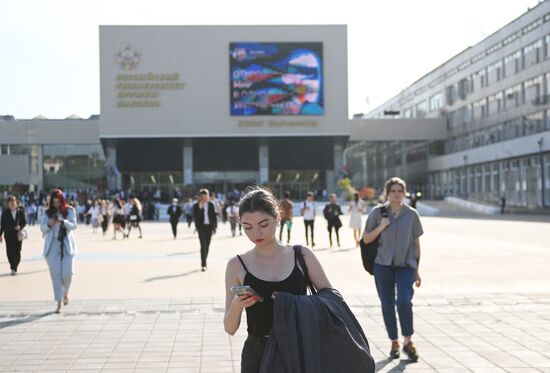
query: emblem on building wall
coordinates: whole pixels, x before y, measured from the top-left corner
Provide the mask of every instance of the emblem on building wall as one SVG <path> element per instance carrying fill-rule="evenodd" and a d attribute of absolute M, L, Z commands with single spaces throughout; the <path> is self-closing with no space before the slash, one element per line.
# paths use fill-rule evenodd
<path fill-rule="evenodd" d="M 135 68 L 139 62 L 140 55 L 135 48 L 131 48 L 130 46 L 126 46 L 124 49 L 120 50 L 117 56 L 117 61 L 121 67 L 127 70 Z"/>

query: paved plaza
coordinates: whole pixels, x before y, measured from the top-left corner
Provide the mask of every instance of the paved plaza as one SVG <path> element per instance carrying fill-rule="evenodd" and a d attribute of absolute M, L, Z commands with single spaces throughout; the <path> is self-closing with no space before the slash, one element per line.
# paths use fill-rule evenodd
<path fill-rule="evenodd" d="M 231 338 L 223 330 L 225 264 L 229 258 L 251 246 L 244 237 L 231 238 L 228 225 L 221 225 L 212 243 L 207 272 L 200 272 L 199 243 L 192 229 L 181 223 L 178 239 L 172 240 L 169 223 L 144 223 L 142 240 L 135 235 L 125 240 L 112 240 L 112 235 L 93 234 L 90 227 L 80 226 L 75 234 L 80 251 L 76 264 L 70 303 L 61 316 L 52 312 L 55 307 L 47 265 L 41 256 L 42 242 L 38 226 L 29 228 L 30 238 L 24 244 L 19 276 L 10 277 L 3 244 L 0 255 L 0 372 L 48 371 L 56 372 L 240 372 L 240 353 L 246 334 L 244 317 L 238 334 Z M 423 253 L 421 265 L 422 287 L 414 294 L 415 340 L 421 358 L 418 363 L 408 364 L 406 360 L 391 361 L 386 358 L 389 348 L 373 280 L 361 267 L 359 251 L 352 242 L 352 233 L 345 218 L 342 233 L 342 247 L 330 249 L 324 221 L 319 216 L 316 225 L 316 252 L 334 286 L 340 290 L 366 331 L 379 372 L 413 371 L 422 372 L 550 372 L 550 270 L 550 221 L 528 221 L 522 218 L 488 219 L 423 217 L 425 235 L 421 239 Z M 302 219 L 295 219 L 292 241 L 300 244 L 304 237 Z"/>

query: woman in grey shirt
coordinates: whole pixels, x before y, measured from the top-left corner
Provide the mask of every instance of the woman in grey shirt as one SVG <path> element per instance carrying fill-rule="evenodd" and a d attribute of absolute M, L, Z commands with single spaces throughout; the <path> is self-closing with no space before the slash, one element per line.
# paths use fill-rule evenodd
<path fill-rule="evenodd" d="M 394 177 L 387 181 L 385 185 L 385 204 L 377 206 L 369 213 L 363 238 L 364 242 L 368 244 L 378 238 L 378 252 L 375 260 L 374 271 L 375 281 L 382 308 L 383 317 L 388 335 L 392 342 L 390 353 L 390 358 L 399 358 L 399 351 L 398 332 L 395 311 L 397 307 L 402 334 L 404 338 L 403 350 L 411 360 L 418 361 L 418 354 L 411 340 L 413 333 L 413 323 L 412 300 L 414 292 L 413 285 L 421 286 L 421 279 L 419 273 L 420 249 L 419 238 L 423 233 L 418 213 L 415 209 L 403 203 L 406 192 L 406 184 L 402 179 Z M 382 211 L 385 207 L 388 213 L 388 217 L 382 217 Z"/>

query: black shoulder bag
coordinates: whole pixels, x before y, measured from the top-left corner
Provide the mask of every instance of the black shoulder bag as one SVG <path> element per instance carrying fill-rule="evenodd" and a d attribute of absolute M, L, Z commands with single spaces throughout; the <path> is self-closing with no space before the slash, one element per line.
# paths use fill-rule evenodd
<path fill-rule="evenodd" d="M 373 241 L 368 244 L 365 243 L 363 237 L 361 237 L 360 242 L 361 257 L 364 268 L 369 274 L 374 275 L 374 264 L 377 254 L 378 248 L 379 236 Z M 381 206 L 381 214 L 382 218 L 387 218 L 388 216 L 387 210 L 386 206 Z"/>

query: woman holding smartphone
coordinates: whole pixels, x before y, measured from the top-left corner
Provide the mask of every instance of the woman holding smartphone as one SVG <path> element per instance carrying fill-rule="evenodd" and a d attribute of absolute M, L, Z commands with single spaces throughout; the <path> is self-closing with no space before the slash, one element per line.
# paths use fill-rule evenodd
<path fill-rule="evenodd" d="M 273 301 L 278 291 L 286 292 L 297 295 L 305 295 L 307 287 L 306 279 L 298 264 L 296 253 L 292 246 L 282 244 L 276 237 L 277 226 L 280 222 L 279 203 L 269 190 L 254 186 L 241 200 L 239 214 L 246 235 L 255 246 L 250 250 L 229 260 L 226 271 L 226 304 L 224 322 L 224 330 L 234 336 L 240 325 L 242 310 L 246 309 L 248 337 L 243 348 L 241 360 L 241 373 L 259 373 L 265 345 L 273 324 Z M 310 280 L 317 289 L 332 288 L 320 263 L 311 250 L 302 246 L 302 252 L 309 274 Z M 253 292 L 235 293 L 230 288 L 249 285 Z"/>
<path fill-rule="evenodd" d="M 72 231 L 77 227 L 76 213 L 74 208 L 68 205 L 61 190 L 57 189 L 51 193 L 49 206 L 41 221 L 41 229 L 45 236 L 45 242 L 43 254 L 47 262 L 51 277 L 54 293 L 55 300 L 57 303 L 56 313 L 60 313 L 63 305 L 68 305 L 69 301 L 68 294 L 72 279 L 73 271 L 74 257 L 77 252 Z"/>

